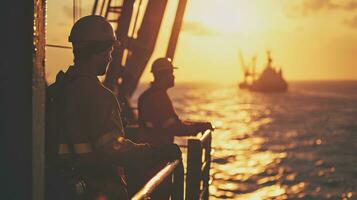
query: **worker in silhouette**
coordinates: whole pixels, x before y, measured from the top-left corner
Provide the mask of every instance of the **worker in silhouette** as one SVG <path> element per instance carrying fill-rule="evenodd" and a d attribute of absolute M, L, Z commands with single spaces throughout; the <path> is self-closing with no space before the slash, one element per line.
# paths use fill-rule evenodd
<path fill-rule="evenodd" d="M 101 84 L 97 77 L 106 73 L 107 66 L 111 61 L 111 54 L 115 46 L 119 45 L 111 25 L 103 17 L 93 15 L 80 18 L 72 28 L 69 39 L 73 46 L 74 60 L 74 65 L 69 67 L 65 73 L 61 71 L 57 76 L 55 83 L 48 88 L 48 104 L 50 110 L 46 124 L 46 136 L 52 141 L 51 145 L 46 144 L 46 153 L 53 153 L 57 156 L 49 156 L 49 172 L 58 176 L 51 181 L 47 181 L 47 198 L 52 199 L 129 199 L 127 192 L 123 168 L 132 165 L 145 165 L 151 162 L 176 159 L 181 157 L 181 153 L 178 147 L 173 145 L 168 145 L 157 147 L 153 147 L 147 144 L 137 144 L 125 138 L 125 134 L 120 115 L 121 110 L 116 98 L 112 92 Z M 68 187 L 65 193 L 57 190 L 59 186 L 54 180 L 58 180 Z"/>
<path fill-rule="evenodd" d="M 174 136 L 193 136 L 203 131 L 213 128 L 210 122 L 185 122 L 181 120 L 176 113 L 172 103 L 166 91 L 174 86 L 175 82 L 174 69 L 176 69 L 169 58 L 160 58 L 155 60 L 152 66 L 151 72 L 153 73 L 154 79 L 149 89 L 148 89 L 140 96 L 138 101 L 139 117 L 139 124 L 143 131 L 141 133 L 138 140 L 142 142 L 147 142 L 153 145 L 169 144 L 174 142 Z"/>
<path fill-rule="evenodd" d="M 148 143 L 154 146 L 159 146 L 165 144 L 172 144 L 174 141 L 174 136 L 194 136 L 201 132 L 213 128 L 210 122 L 185 122 L 181 120 L 176 113 L 172 103 L 167 93 L 167 89 L 174 87 L 174 70 L 175 68 L 169 58 L 159 58 L 153 62 L 151 71 L 154 76 L 154 80 L 149 88 L 140 96 L 138 101 L 139 121 L 139 125 L 141 129 L 139 136 L 139 141 L 142 142 Z M 157 199 L 164 200 L 169 198 L 169 192 L 172 188 L 170 181 L 166 181 L 158 188 L 156 193 L 153 194 L 153 199 Z M 153 176 L 160 169 L 166 164 L 162 162 L 152 168 L 147 170 L 144 174 L 145 179 L 144 182 Z"/>

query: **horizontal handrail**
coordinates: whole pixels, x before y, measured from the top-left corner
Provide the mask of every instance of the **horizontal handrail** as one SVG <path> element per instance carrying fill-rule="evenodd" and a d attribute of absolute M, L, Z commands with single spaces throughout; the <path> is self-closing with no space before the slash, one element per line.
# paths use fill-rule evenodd
<path fill-rule="evenodd" d="M 133 200 L 145 200 L 150 199 L 150 196 L 155 189 L 168 177 L 170 176 L 181 161 L 180 160 L 176 160 L 170 163 L 169 163 L 162 169 L 152 178 L 146 183 L 144 187 L 137 193 L 135 195 L 132 199 Z"/>
<path fill-rule="evenodd" d="M 202 146 L 206 146 L 207 141 L 210 136 L 211 138 L 210 133 L 212 134 L 213 131 L 211 130 L 207 130 L 202 133 L 203 134 L 200 138 L 196 138 L 204 145 Z M 186 144 L 180 144 L 177 146 L 184 148 L 188 148 L 188 145 Z M 210 148 L 214 149 L 217 147 L 212 147 Z M 218 148 L 219 150 L 223 148 Z"/>
<path fill-rule="evenodd" d="M 198 198 L 207 200 L 209 193 L 209 187 L 210 181 L 209 174 L 211 158 L 210 154 L 212 149 L 211 147 L 212 133 L 211 129 L 203 132 L 201 137 L 197 138 L 191 138 L 187 141 L 189 145 L 180 145 L 180 147 L 188 147 L 188 154 L 186 180 L 186 199 L 190 200 L 193 199 L 198 199 Z M 152 178 L 146 184 L 138 193 L 136 193 L 132 200 L 148 200 L 156 188 L 166 179 L 175 173 L 178 168 L 177 167 L 181 161 L 177 160 L 168 164 L 162 169 Z M 204 160 L 201 161 L 203 150 L 205 150 L 204 156 Z M 201 181 L 203 182 L 202 189 L 200 189 L 200 185 Z M 176 191 L 175 194 L 179 193 L 182 195 L 184 194 Z M 178 197 L 178 199 L 182 199 L 182 197 Z M 181 173 L 183 174 L 183 170 Z"/>

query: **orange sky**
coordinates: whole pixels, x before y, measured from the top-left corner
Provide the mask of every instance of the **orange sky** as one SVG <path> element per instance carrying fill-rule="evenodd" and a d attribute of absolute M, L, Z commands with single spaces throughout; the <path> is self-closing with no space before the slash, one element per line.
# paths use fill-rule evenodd
<path fill-rule="evenodd" d="M 189 0 L 183 27 L 175 57 L 174 63 L 181 67 L 176 73 L 177 82 L 192 81 L 211 81 L 236 82 L 242 79 L 242 73 L 238 58 L 238 50 L 242 50 L 246 64 L 254 54 L 258 56 L 257 70 L 261 70 L 265 61 L 265 50 L 271 49 L 275 65 L 283 68 L 285 77 L 290 80 L 353 79 L 357 79 L 357 0 L 240 0 Z M 52 44 L 71 45 L 66 41 L 72 24 L 72 1 L 48 1 L 47 42 Z M 50 83 L 59 69 L 65 69 L 72 61 L 71 50 L 66 50 L 47 48 L 47 73 Z M 164 25 L 153 58 L 164 55 L 171 20 L 167 20 Z M 82 14 L 89 14 L 93 2 L 82 0 Z M 174 9 L 168 9 L 167 16 L 172 15 L 176 5 L 178 1 L 170 0 L 168 6 Z M 146 82 L 151 80 L 151 74 L 146 70 L 143 78 Z"/>

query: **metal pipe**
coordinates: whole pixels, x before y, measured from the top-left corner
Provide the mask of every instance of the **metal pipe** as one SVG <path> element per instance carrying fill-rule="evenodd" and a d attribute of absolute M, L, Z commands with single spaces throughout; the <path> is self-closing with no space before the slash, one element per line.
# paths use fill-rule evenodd
<path fill-rule="evenodd" d="M 44 45 L 47 47 L 60 48 L 68 49 L 72 49 L 72 47 L 68 46 L 60 45 L 48 44 Z"/>

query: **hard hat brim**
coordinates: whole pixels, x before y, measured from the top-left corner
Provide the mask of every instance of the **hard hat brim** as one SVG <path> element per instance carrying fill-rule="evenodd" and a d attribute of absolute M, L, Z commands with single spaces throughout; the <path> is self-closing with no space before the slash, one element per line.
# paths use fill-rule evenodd
<path fill-rule="evenodd" d="M 152 73 L 156 73 L 168 70 L 172 70 L 170 69 L 175 70 L 180 68 L 178 67 L 171 67 L 173 68 L 169 68 L 154 70 L 152 68 L 150 72 Z"/>

